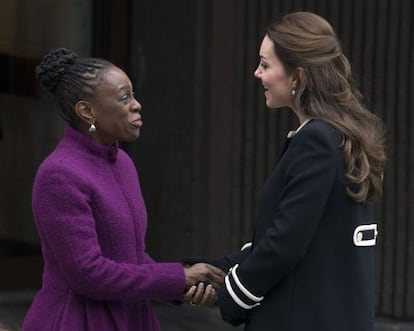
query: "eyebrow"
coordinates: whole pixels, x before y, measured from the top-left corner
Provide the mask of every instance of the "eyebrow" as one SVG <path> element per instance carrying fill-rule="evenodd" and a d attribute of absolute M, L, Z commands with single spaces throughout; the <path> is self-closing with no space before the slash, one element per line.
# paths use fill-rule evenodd
<path fill-rule="evenodd" d="M 125 90 L 129 91 L 134 89 L 131 87 L 133 86 L 126 85 L 122 85 L 118 90 L 118 92 Z"/>

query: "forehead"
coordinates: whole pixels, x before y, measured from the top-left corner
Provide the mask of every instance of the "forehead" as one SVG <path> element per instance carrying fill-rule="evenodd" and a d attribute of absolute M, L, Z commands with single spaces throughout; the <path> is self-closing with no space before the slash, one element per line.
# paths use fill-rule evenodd
<path fill-rule="evenodd" d="M 260 51 L 260 56 L 266 58 L 276 57 L 275 56 L 273 43 L 270 38 L 266 35 L 263 39 L 261 44 Z"/>
<path fill-rule="evenodd" d="M 103 74 L 101 80 L 102 78 L 101 83 L 100 85 L 102 90 L 104 90 L 108 92 L 111 91 L 117 91 L 123 88 L 132 88 L 132 85 L 128 77 L 123 70 L 115 66 L 110 66 L 112 67 L 107 68 Z"/>

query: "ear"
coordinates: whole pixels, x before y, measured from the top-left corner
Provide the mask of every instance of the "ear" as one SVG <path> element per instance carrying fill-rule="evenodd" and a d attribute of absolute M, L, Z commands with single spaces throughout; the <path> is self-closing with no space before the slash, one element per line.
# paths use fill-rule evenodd
<path fill-rule="evenodd" d="M 92 108 L 91 108 L 89 103 L 85 101 L 78 101 L 75 106 L 75 111 L 79 118 L 83 121 L 89 124 L 93 124 L 94 122 L 94 116 Z"/>
<path fill-rule="evenodd" d="M 303 67 L 297 67 L 295 70 L 295 71 L 292 76 L 292 80 L 293 88 L 298 88 L 303 80 L 305 75 Z"/>

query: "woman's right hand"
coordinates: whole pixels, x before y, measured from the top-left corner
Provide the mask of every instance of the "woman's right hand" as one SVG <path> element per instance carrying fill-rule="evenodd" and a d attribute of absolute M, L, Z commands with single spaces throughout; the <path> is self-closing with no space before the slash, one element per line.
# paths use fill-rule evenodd
<path fill-rule="evenodd" d="M 197 263 L 190 266 L 184 266 L 184 270 L 186 281 L 186 288 L 189 288 L 201 282 L 205 283 L 206 285 L 211 284 L 217 290 L 223 282 L 226 275 L 222 270 L 209 264 L 203 263 Z"/>

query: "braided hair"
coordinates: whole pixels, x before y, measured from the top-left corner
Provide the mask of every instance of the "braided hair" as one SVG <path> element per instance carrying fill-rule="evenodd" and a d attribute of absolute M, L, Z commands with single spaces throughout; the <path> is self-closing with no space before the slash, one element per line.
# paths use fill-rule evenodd
<path fill-rule="evenodd" d="M 36 68 L 36 77 L 44 89 L 50 92 L 54 97 L 57 104 L 60 115 L 70 124 L 76 127 L 78 122 L 78 117 L 75 111 L 75 106 L 78 101 L 92 98 L 97 87 L 101 82 L 103 73 L 114 64 L 103 59 L 97 58 L 80 58 L 76 53 L 64 48 L 59 48 L 51 51 L 45 56 Z"/>

